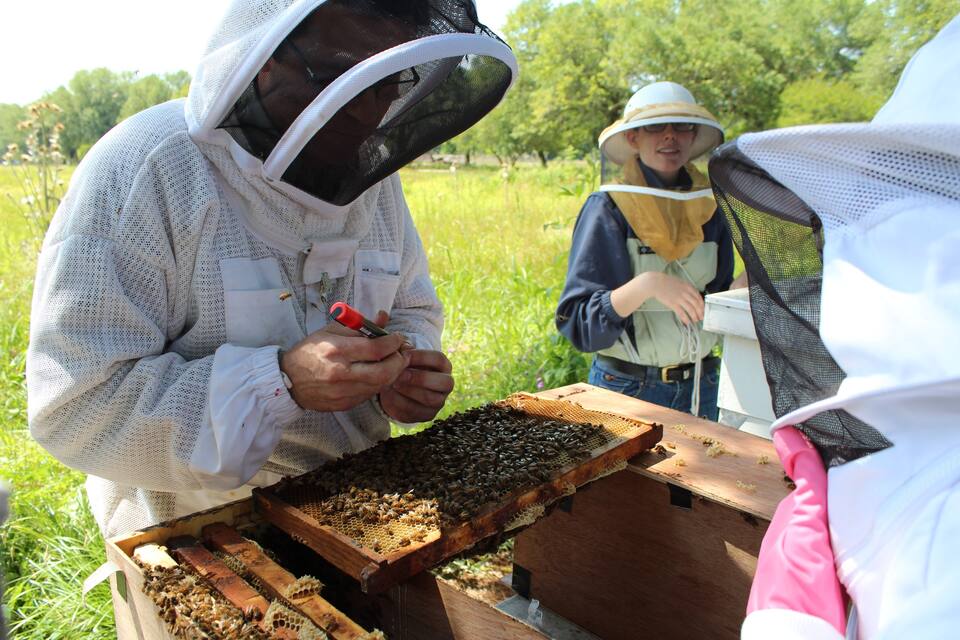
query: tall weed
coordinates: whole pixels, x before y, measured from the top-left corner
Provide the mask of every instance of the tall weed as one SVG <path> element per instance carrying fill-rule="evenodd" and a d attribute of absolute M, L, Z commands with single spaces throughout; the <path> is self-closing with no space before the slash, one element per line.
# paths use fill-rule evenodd
<path fill-rule="evenodd" d="M 4 577 L 4 618 L 13 637 L 33 640 L 68 638 L 109 638 L 115 635 L 108 592 L 101 587 L 83 601 L 80 596 L 80 583 L 104 561 L 103 542 L 82 492 L 83 475 L 63 466 L 32 441 L 26 428 L 25 355 L 28 337 L 30 303 L 37 251 L 49 218 L 39 205 L 25 208 L 23 182 L 42 187 L 41 169 L 34 165 L 0 166 L 0 272 L 0 295 L 6 304 L 0 306 L 0 479 L 12 489 L 9 521 L 0 528 L 0 569 Z M 34 195 L 34 206 L 43 200 Z M 66 177 L 58 172 L 57 181 Z"/>

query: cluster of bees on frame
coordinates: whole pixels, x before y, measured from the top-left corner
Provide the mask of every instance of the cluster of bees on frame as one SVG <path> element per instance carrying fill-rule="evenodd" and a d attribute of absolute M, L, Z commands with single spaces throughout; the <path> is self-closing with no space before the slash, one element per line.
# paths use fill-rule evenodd
<path fill-rule="evenodd" d="M 272 602 L 264 615 L 255 606 L 243 611 L 232 604 L 202 578 L 183 566 L 148 566 L 140 564 L 144 574 L 143 592 L 156 604 L 161 618 L 174 637 L 184 640 L 270 640 L 276 638 L 307 640 L 328 640 L 329 635 L 305 616 L 292 608 L 289 603 L 309 593 L 319 593 L 323 585 L 313 577 L 305 576 L 288 586 L 280 598 L 272 599 L 254 579 L 246 581 Z M 356 640 L 387 640 L 382 632 L 377 630 L 358 636 Z"/>
<path fill-rule="evenodd" d="M 209 638 L 224 638 L 250 640 L 268 640 L 271 636 L 258 625 L 259 611 L 255 610 L 244 612 L 232 605 L 214 589 L 207 585 L 202 579 L 179 566 L 169 567 L 144 567 L 144 592 L 157 606 L 161 617 L 171 632 L 178 638 L 202 640 Z"/>
<path fill-rule="evenodd" d="M 333 526 L 358 541 L 377 527 L 396 537 L 371 543 L 375 552 L 424 540 L 428 531 L 445 528 L 468 521 L 489 505 L 516 491 L 532 488 L 549 480 L 557 469 L 590 456 L 590 452 L 612 438 L 600 425 L 579 424 L 532 415 L 508 406 L 489 404 L 439 420 L 431 428 L 411 436 L 391 439 L 357 454 L 349 455 L 308 474 L 285 480 L 272 489 L 281 499 L 311 516 L 321 525 Z"/>

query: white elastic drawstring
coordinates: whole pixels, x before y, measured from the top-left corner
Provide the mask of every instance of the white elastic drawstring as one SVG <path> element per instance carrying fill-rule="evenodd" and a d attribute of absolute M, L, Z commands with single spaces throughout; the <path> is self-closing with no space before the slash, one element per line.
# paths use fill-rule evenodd
<path fill-rule="evenodd" d="M 700 347 L 700 337 L 699 324 L 684 325 L 680 323 L 682 341 L 681 344 L 681 356 L 684 357 L 694 364 L 694 374 L 691 401 L 690 413 L 698 416 L 700 397 L 700 387 L 699 385 L 702 372 L 702 361 L 699 357 Z"/>
<path fill-rule="evenodd" d="M 680 330 L 681 338 L 680 350 L 682 359 L 686 359 L 695 365 L 691 401 L 690 412 L 694 417 L 698 415 L 700 399 L 700 380 L 702 372 L 702 361 L 700 357 L 701 338 L 700 333 L 700 322 L 688 324 L 681 323 L 675 313 L 674 318 Z M 695 283 L 685 268 L 679 261 L 674 261 L 686 278 L 696 287 Z"/>

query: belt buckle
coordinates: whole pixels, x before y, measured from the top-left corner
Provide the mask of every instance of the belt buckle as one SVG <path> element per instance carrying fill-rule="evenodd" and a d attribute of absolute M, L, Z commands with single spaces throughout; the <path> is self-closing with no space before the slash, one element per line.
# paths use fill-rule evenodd
<path fill-rule="evenodd" d="M 666 383 L 670 382 L 668 375 L 671 371 L 679 368 L 679 365 L 672 365 L 674 366 L 669 366 L 661 368 L 660 373 L 660 378 L 662 382 Z"/>

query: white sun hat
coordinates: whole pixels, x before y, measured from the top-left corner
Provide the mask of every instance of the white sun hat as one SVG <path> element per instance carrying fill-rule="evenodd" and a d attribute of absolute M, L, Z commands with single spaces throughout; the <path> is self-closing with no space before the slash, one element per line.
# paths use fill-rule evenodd
<path fill-rule="evenodd" d="M 606 128 L 599 137 L 599 146 L 602 153 L 616 164 L 622 164 L 637 153 L 626 139 L 624 133 L 629 130 L 647 125 L 680 122 L 699 124 L 690 157 L 695 158 L 712 150 L 724 141 L 724 132 L 717 120 L 707 109 L 697 103 L 692 94 L 683 86 L 673 82 L 663 81 L 647 85 L 637 91 L 626 104 L 623 117 Z"/>
<path fill-rule="evenodd" d="M 931 415 L 960 415 L 960 82 L 960 15 L 914 55 L 891 98 L 870 123 L 806 126 L 745 135 L 717 151 L 709 167 L 717 198 L 727 214 L 746 260 L 751 262 L 751 302 L 778 419 L 773 426 L 810 424 L 825 414 L 848 411 L 870 423 L 869 431 L 823 432 L 816 426 L 804 431 L 823 451 L 821 438 L 838 437 L 837 450 L 864 444 L 864 453 L 870 453 L 870 429 L 895 442 L 900 417 L 869 410 L 869 406 L 924 398 Z M 831 390 L 829 367 L 839 367 Z M 822 258 L 822 284 L 816 268 Z"/>

